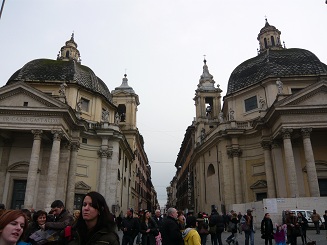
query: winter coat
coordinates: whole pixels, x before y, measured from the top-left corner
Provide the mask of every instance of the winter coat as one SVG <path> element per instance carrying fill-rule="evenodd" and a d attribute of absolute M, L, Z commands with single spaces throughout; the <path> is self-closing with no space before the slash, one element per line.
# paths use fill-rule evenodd
<path fill-rule="evenodd" d="M 142 234 L 142 245 L 155 245 L 156 243 L 156 238 L 155 240 L 156 233 L 158 229 L 156 224 L 155 221 L 150 218 L 147 224 L 143 221 L 141 221 L 140 226 L 140 231 Z M 149 229 L 150 229 L 150 232 L 147 233 L 146 230 Z"/>
<path fill-rule="evenodd" d="M 209 222 L 209 227 L 217 226 L 216 227 L 216 233 L 222 233 L 224 230 L 224 221 L 223 216 L 222 216 L 217 213 L 216 214 L 212 214 L 210 217 Z"/>
<path fill-rule="evenodd" d="M 261 225 L 261 230 L 262 238 L 272 238 L 273 236 L 273 224 L 271 219 L 266 217 L 262 220 Z"/>
<path fill-rule="evenodd" d="M 178 226 L 177 220 L 170 216 L 165 217 L 163 220 L 161 232 L 162 238 L 162 245 L 183 245 L 184 243 L 182 236 L 182 234 L 179 229 L 179 224 Z"/>
<path fill-rule="evenodd" d="M 139 226 L 139 222 L 138 218 L 128 217 L 124 217 L 121 224 L 121 228 L 123 231 L 124 235 L 131 236 L 131 237 L 135 237 L 138 233 L 140 228 Z M 127 228 L 126 232 L 125 230 L 124 232 L 124 228 Z"/>
<path fill-rule="evenodd" d="M 68 212 L 68 211 L 64 209 L 60 214 L 60 215 L 55 218 L 55 221 L 51 222 L 46 222 L 45 225 L 45 229 L 48 230 L 63 230 L 65 227 L 70 226 L 74 223 L 73 215 Z"/>
<path fill-rule="evenodd" d="M 88 237 L 86 241 L 82 241 L 78 232 L 74 232 L 73 237 L 73 238 L 70 242 L 69 240 L 68 245 L 106 245 L 104 244 L 111 245 L 120 245 L 118 235 L 114 232 L 108 231 L 108 229 L 106 228 L 102 228 L 104 229 L 101 229 L 89 237 Z M 68 243 L 60 243 L 62 244 L 66 244 Z"/>
<path fill-rule="evenodd" d="M 184 244 L 187 245 L 201 245 L 201 239 L 196 229 L 192 228 L 186 228 L 182 234 L 182 236 L 184 240 Z"/>
<path fill-rule="evenodd" d="M 283 229 L 279 231 L 278 229 L 274 235 L 274 239 L 276 243 L 285 242 L 285 233 L 284 229 Z"/>

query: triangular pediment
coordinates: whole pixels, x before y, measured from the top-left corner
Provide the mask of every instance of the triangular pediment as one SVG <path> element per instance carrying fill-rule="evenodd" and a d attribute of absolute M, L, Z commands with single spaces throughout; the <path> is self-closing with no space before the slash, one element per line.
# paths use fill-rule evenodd
<path fill-rule="evenodd" d="M 67 108 L 67 105 L 57 99 L 56 99 L 51 96 L 46 94 L 39 90 L 38 90 L 23 82 L 16 82 L 16 83 L 9 85 L 4 86 L 0 88 L 0 107 L 13 107 L 17 108 L 17 107 L 40 108 Z"/>
<path fill-rule="evenodd" d="M 311 85 L 294 94 L 291 95 L 277 102 L 276 102 L 275 106 L 276 108 L 281 107 L 312 107 L 319 106 L 319 107 L 327 105 L 327 81 L 325 80 L 324 80 Z"/>
<path fill-rule="evenodd" d="M 79 190 L 88 191 L 92 188 L 84 182 L 82 181 L 80 181 L 75 184 L 75 189 Z"/>
<path fill-rule="evenodd" d="M 267 181 L 263 180 L 258 180 L 258 181 L 254 183 L 254 184 L 249 187 L 252 189 L 262 189 L 267 188 Z"/>

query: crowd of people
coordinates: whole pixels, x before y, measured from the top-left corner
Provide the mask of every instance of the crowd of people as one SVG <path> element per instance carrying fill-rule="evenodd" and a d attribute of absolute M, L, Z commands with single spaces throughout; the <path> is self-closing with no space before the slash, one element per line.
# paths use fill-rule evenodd
<path fill-rule="evenodd" d="M 18 210 L 6 210 L 4 205 L 0 204 L 0 245 L 62 244 L 75 245 L 94 245 L 105 244 L 116 245 L 120 244 L 117 228 L 123 232 L 122 245 L 131 245 L 135 243 L 141 245 L 206 245 L 209 235 L 212 245 L 223 245 L 222 232 L 231 232 L 225 241 L 229 245 L 238 245 L 238 235 L 244 233 L 245 245 L 254 245 L 254 222 L 251 209 L 248 209 L 244 215 L 231 210 L 228 214 L 220 214 L 213 208 L 210 215 L 203 212 L 195 214 L 191 212 L 186 214 L 182 211 L 178 211 L 174 208 L 169 208 L 163 216 L 159 210 L 155 210 L 154 215 L 148 210 L 141 210 L 136 214 L 132 208 L 128 208 L 125 217 L 122 213 L 116 218 L 111 214 L 104 198 L 100 193 L 92 191 L 85 195 L 81 210 L 75 210 L 73 214 L 66 210 L 61 200 L 55 200 L 52 204 L 49 214 L 43 210 L 32 212 L 26 209 Z M 301 212 L 295 213 L 287 210 L 284 222 L 280 224 L 274 224 L 269 213 L 265 214 L 261 222 L 261 238 L 264 239 L 265 245 L 272 245 L 274 240 L 276 245 L 284 245 L 288 243 L 292 245 L 297 245 L 297 240 L 300 236 L 303 244 L 307 243 L 306 233 L 308 225 L 308 220 Z M 321 219 L 320 215 L 314 209 L 311 219 L 315 225 L 316 233 L 320 233 L 319 223 Z M 327 223 L 327 209 L 323 217 Z"/>
<path fill-rule="evenodd" d="M 48 213 L 43 210 L 40 210 L 33 213 L 26 209 L 20 210 L 7 210 L 3 207 L 0 211 L 0 245 L 20 245 L 29 244 L 34 245 L 49 244 L 54 245 L 58 244 L 81 245 L 109 244 L 114 245 L 119 245 L 119 238 L 116 232 L 116 224 L 113 216 L 110 212 L 106 202 L 103 196 L 97 192 L 90 192 L 85 195 L 82 207 L 80 211 L 72 214 L 66 210 L 61 200 L 55 200 L 51 205 L 51 211 Z"/>

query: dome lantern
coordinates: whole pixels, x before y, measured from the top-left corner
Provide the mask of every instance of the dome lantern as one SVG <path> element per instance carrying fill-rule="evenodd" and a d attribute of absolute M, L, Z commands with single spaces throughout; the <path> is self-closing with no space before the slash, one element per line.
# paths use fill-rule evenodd
<path fill-rule="evenodd" d="M 66 40 L 65 46 L 63 46 L 57 56 L 57 60 L 61 60 L 66 61 L 73 60 L 79 63 L 81 63 L 80 53 L 78 49 L 77 48 L 78 45 L 77 44 L 74 40 L 74 33 L 72 33 L 71 39 L 67 41 Z"/>
<path fill-rule="evenodd" d="M 281 42 L 280 37 L 281 32 L 275 27 L 270 25 L 267 20 L 267 17 L 265 20 L 265 26 L 261 29 L 259 34 L 258 35 L 257 39 L 259 42 L 260 49 L 258 53 L 261 53 L 269 49 L 275 50 L 279 50 L 283 49 Z"/>

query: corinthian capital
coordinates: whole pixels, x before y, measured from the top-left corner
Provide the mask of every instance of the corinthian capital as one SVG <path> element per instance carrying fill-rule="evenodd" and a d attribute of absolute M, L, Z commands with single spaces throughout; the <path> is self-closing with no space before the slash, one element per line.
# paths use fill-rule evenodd
<path fill-rule="evenodd" d="M 40 140 L 42 136 L 43 131 L 42 130 L 34 129 L 35 130 L 31 130 L 31 131 L 34 136 L 34 140 Z"/>
<path fill-rule="evenodd" d="M 302 137 L 305 138 L 310 138 L 310 135 L 312 131 L 312 128 L 303 128 L 301 129 Z"/>
<path fill-rule="evenodd" d="M 78 141 L 72 141 L 70 144 L 71 150 L 74 151 L 78 151 L 78 150 L 80 146 L 80 142 Z"/>
<path fill-rule="evenodd" d="M 60 141 L 63 135 L 63 132 L 60 130 L 51 130 L 51 132 L 53 135 L 53 140 L 56 141 L 54 140 L 59 141 Z"/>
<path fill-rule="evenodd" d="M 98 151 L 98 155 L 102 158 L 107 158 L 108 156 L 108 154 L 109 150 L 107 149 L 101 149 Z"/>
<path fill-rule="evenodd" d="M 227 153 L 230 159 L 231 158 L 236 157 L 240 157 L 242 154 L 242 150 L 239 148 L 229 148 L 227 151 Z"/>
<path fill-rule="evenodd" d="M 293 129 L 287 128 L 282 128 L 281 131 L 283 139 L 289 139 L 291 138 L 291 134 L 293 131 Z"/>

